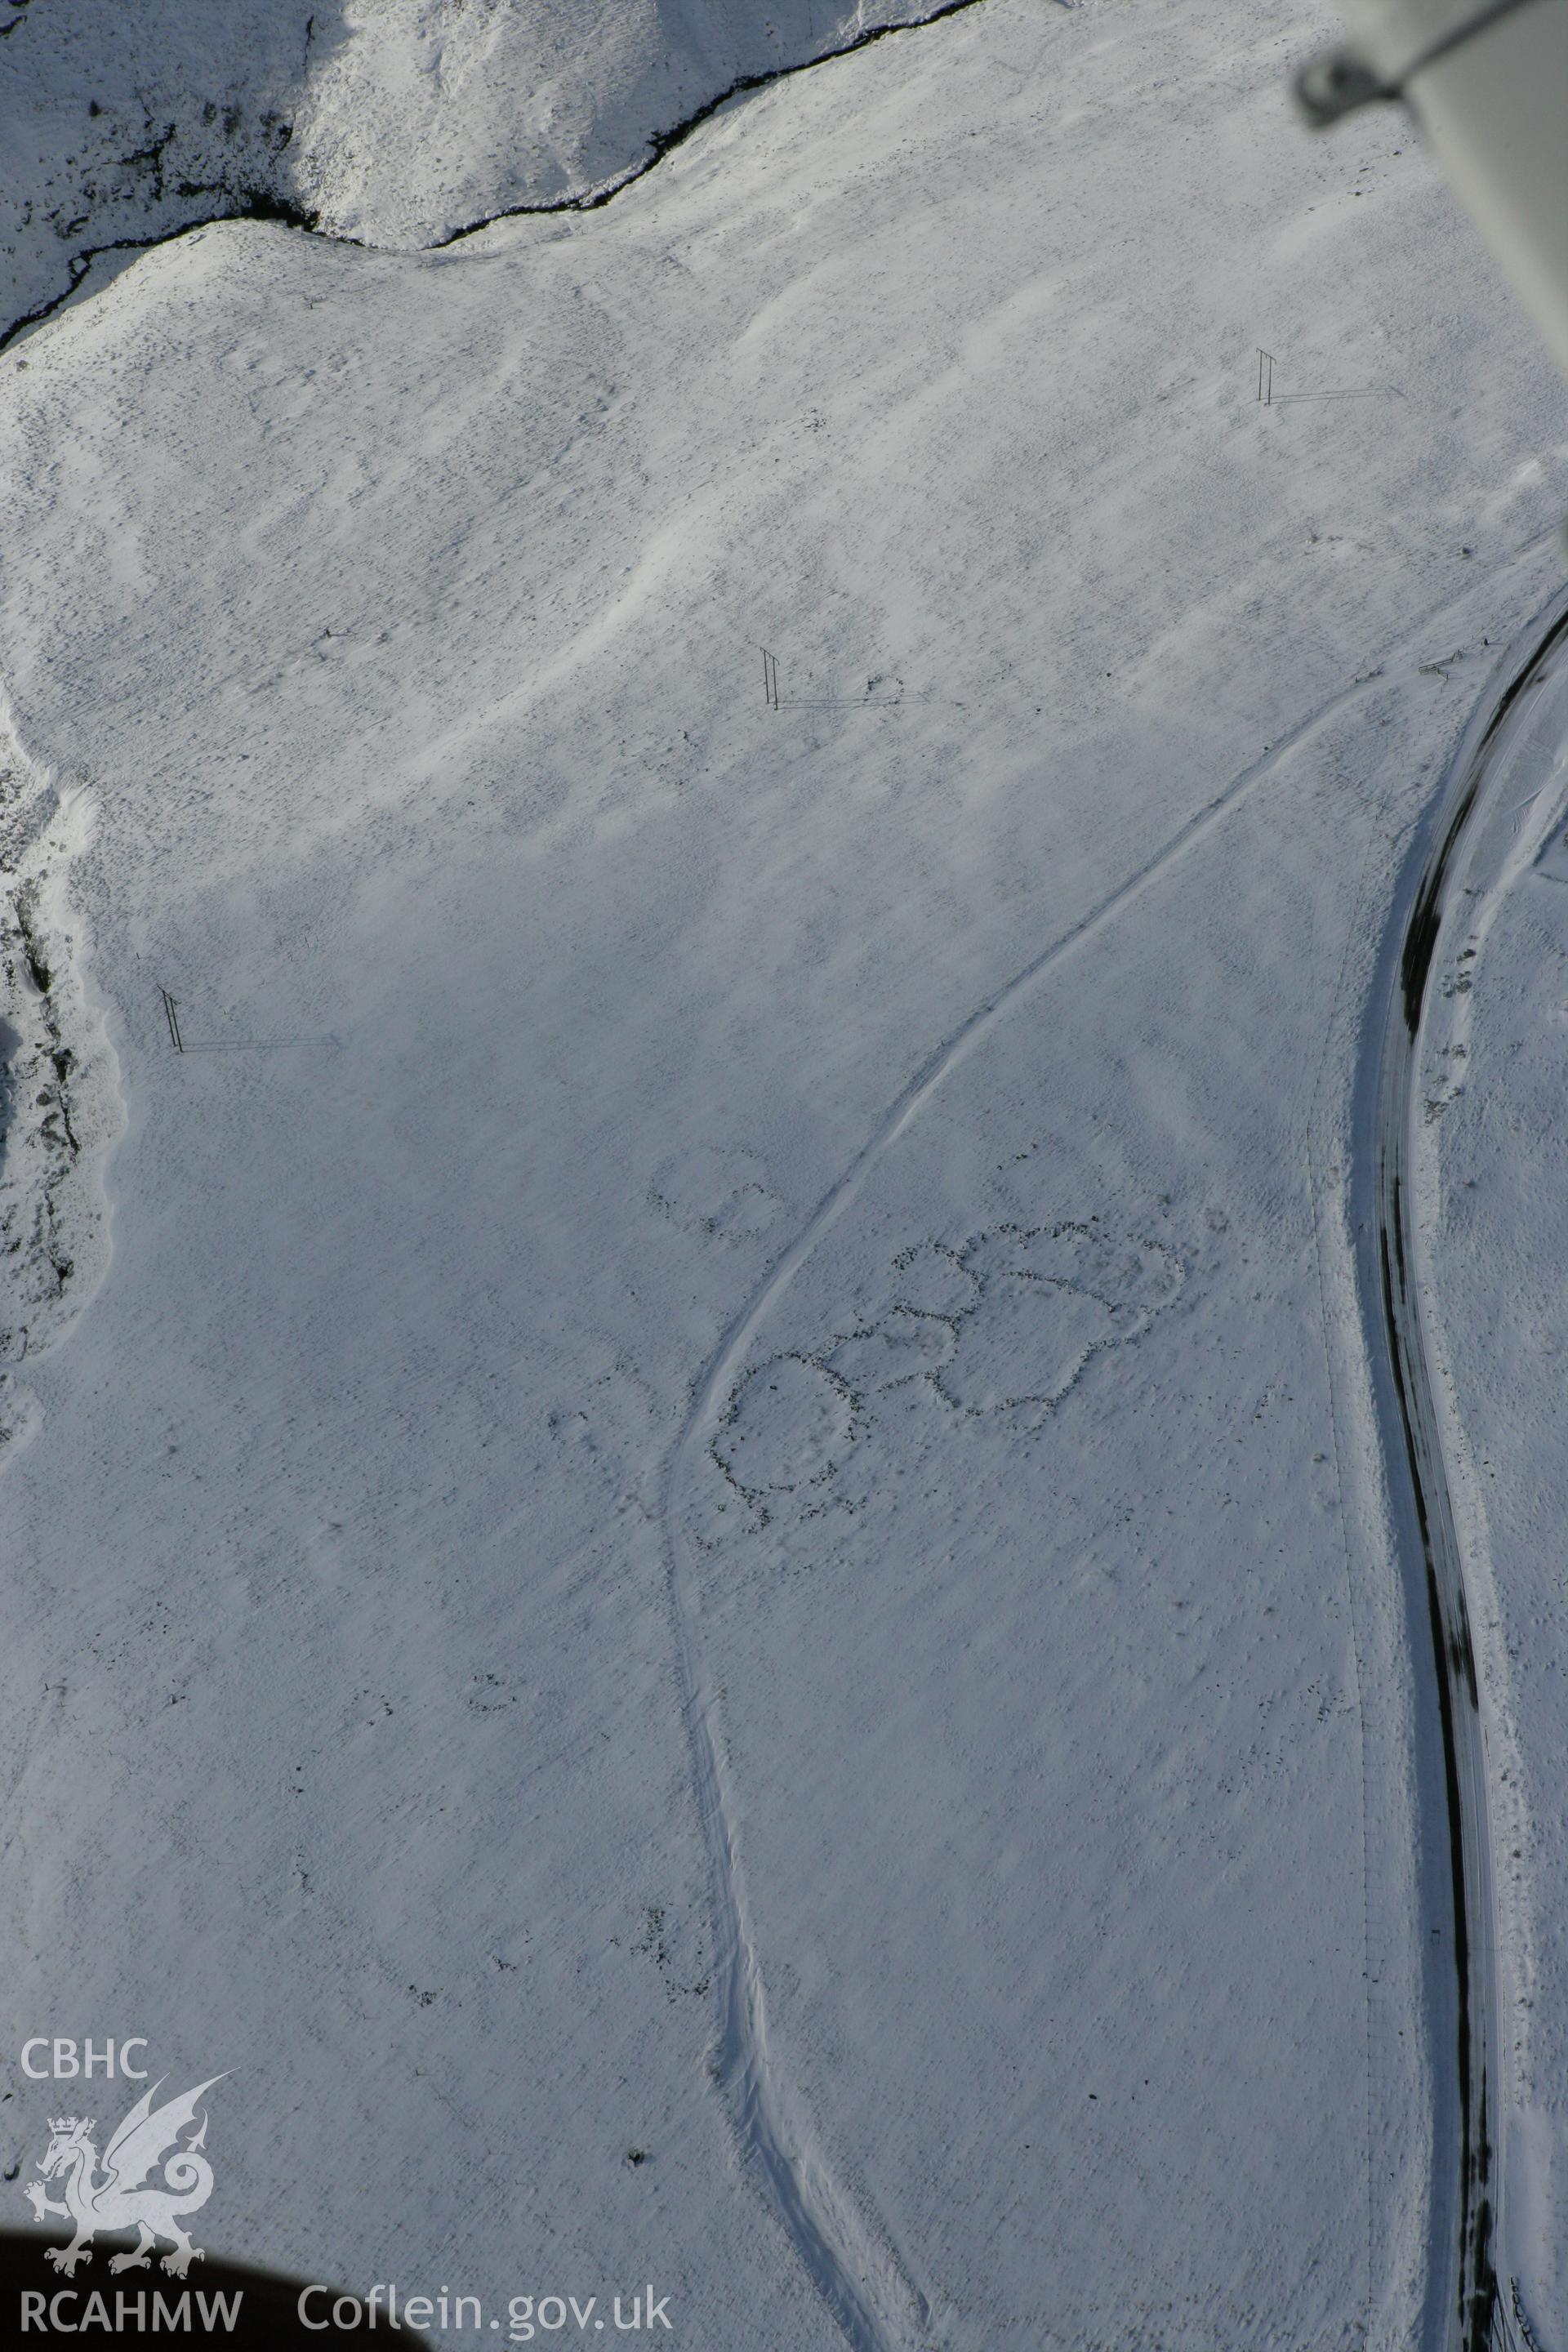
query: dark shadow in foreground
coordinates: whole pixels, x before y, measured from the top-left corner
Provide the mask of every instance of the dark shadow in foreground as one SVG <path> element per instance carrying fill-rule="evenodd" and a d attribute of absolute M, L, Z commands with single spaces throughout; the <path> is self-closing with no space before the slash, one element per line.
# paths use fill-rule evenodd
<path fill-rule="evenodd" d="M 135 2233 L 94 2236 L 91 2255 L 69 2278 L 47 2259 L 46 2249 L 65 2247 L 69 2233 L 0 2228 L 0 2341 L 45 2343 L 69 2336 L 97 2340 L 173 2337 L 184 2345 L 218 2344 L 246 2347 L 331 2347 L 348 2339 L 419 2344 L 440 2352 L 437 2336 L 391 2324 L 383 2301 L 374 2314 L 374 2336 L 365 2296 L 218 2257 L 205 2256 L 181 2279 L 165 2273 L 155 2255 L 148 2266 L 110 2273 L 110 2259 L 134 2248 Z"/>

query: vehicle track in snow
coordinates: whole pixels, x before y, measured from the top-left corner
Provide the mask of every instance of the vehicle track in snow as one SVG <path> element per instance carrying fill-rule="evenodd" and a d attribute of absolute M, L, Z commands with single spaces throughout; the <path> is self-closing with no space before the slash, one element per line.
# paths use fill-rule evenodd
<path fill-rule="evenodd" d="M 1424 1015 L 1440 938 L 1487 803 L 1487 782 L 1502 765 L 1521 698 L 1568 656 L 1568 598 L 1560 595 L 1526 634 L 1523 663 L 1514 652 L 1472 719 L 1404 879 L 1384 945 L 1357 1090 L 1354 1221 L 1368 1348 L 1414 1632 L 1426 1621 L 1435 1668 L 1417 1736 L 1423 1782 L 1440 1776 L 1451 1915 L 1451 1971 L 1436 1986 L 1435 2043 L 1451 2025 L 1456 2067 L 1451 2097 L 1437 2081 L 1430 2265 L 1423 2341 L 1436 2352 L 1483 2352 L 1521 2340 L 1497 2271 L 1503 2184 L 1498 2157 L 1502 2051 L 1497 1927 L 1484 1720 L 1464 1562 L 1436 1403 L 1415 1234 L 1415 1151 L 1422 1097 Z M 1442 2143 L 1450 2119 L 1457 2125 L 1457 2163 L 1447 2164 Z"/>
<path fill-rule="evenodd" d="M 1409 1165 L 1423 1003 L 1445 910 L 1445 889 L 1460 859 L 1491 760 L 1517 698 L 1568 640 L 1568 610 L 1558 614 L 1464 743 L 1403 904 L 1409 909 L 1392 941 L 1394 981 L 1363 1072 L 1371 1117 L 1358 1161 L 1370 1214 L 1359 1219 L 1363 1308 L 1391 1483 L 1433 1643 L 1436 1748 L 1441 1756 L 1452 1888 L 1459 2162 L 1448 2197 L 1452 2225 L 1435 2225 L 1426 2341 L 1453 2352 L 1524 2342 L 1500 2288 L 1494 2260 L 1500 2198 L 1495 2171 L 1499 2002 L 1484 1748 L 1468 1602 L 1434 1408 L 1415 1266 Z M 886 2227 L 836 2180 L 791 2090 L 771 2062 L 764 1988 L 749 1915 L 719 1717 L 721 1693 L 702 1655 L 698 1566 L 681 1523 L 682 1505 L 734 1381 L 768 1314 L 878 1165 L 949 1076 L 1059 961 L 1117 917 L 1315 729 L 1372 687 L 1377 669 L 1328 700 L 1230 782 L 1146 863 L 983 1003 L 908 1080 L 868 1141 L 772 1266 L 698 1377 L 686 1422 L 666 1465 L 661 1507 L 680 1688 L 712 1894 L 720 2026 L 714 2065 L 744 2160 L 756 2168 L 785 2231 L 855 2352 L 910 2352 L 931 2339 L 932 2312 Z M 409 254 L 438 254 L 498 221 L 540 213 L 584 213 L 611 203 L 732 100 L 975 6 L 979 0 L 943 0 L 920 19 L 867 29 L 823 54 L 739 79 L 648 144 L 646 155 L 605 184 L 554 203 L 502 207 Z M 103 253 L 149 251 L 218 221 L 248 218 L 286 225 L 320 242 L 395 251 L 323 226 L 285 194 L 249 186 L 220 192 L 220 207 L 142 238 L 113 238 L 68 257 L 66 286 L 0 330 L 0 352 L 71 301 Z"/>
<path fill-rule="evenodd" d="M 764 1981 L 751 1920 L 721 1719 L 722 1692 L 703 1652 L 700 1568 L 685 1519 L 688 1503 L 731 1392 L 767 1319 L 809 1257 L 852 1204 L 870 1175 L 948 1079 L 1060 961 L 1121 915 L 1321 726 L 1384 683 L 1384 665 L 1438 617 L 1432 613 L 1402 632 L 1355 683 L 1334 693 L 1232 779 L 1145 862 L 980 1003 L 909 1078 L 864 1145 L 769 1267 L 694 1381 L 688 1414 L 666 1464 L 660 1504 L 680 1696 L 689 1744 L 695 1798 L 710 1872 L 719 2025 L 712 2071 L 730 2114 L 742 2162 L 756 2173 L 795 2251 L 856 2352 L 913 2352 L 932 2341 L 935 2315 L 888 2229 L 837 2182 L 795 2095 L 771 2062 Z"/>

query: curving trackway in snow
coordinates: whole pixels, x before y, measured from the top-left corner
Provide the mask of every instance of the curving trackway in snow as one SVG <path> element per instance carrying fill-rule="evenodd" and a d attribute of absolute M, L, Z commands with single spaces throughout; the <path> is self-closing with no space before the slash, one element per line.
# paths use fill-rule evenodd
<path fill-rule="evenodd" d="M 1426 996 L 1444 922 L 1527 689 L 1564 660 L 1567 611 L 1538 621 L 1531 640 L 1472 725 L 1400 893 L 1358 1092 L 1355 1191 L 1366 1326 L 1395 1507 L 1409 1570 L 1413 1620 L 1429 1628 L 1435 1668 L 1424 1738 L 1424 1785 L 1441 1783 L 1452 1900 L 1452 1967 L 1434 1997 L 1450 2011 L 1456 2065 L 1451 2094 L 1438 2084 L 1440 2147 L 1451 2122 L 1459 2161 L 1435 2175 L 1431 2267 L 1425 2344 L 1434 2352 L 1479 2352 L 1509 2326 L 1495 2270 L 1501 2193 L 1495 2160 L 1500 2096 L 1500 2005 L 1483 1719 L 1463 1561 L 1434 1399 L 1417 1261 L 1413 1172 Z M 908 1079 L 866 1142 L 760 1283 L 698 1376 L 685 1423 L 665 1467 L 663 1511 L 678 1664 L 712 1898 L 720 2016 L 715 2066 L 743 2159 L 760 2179 L 791 2241 L 856 2352 L 915 2352 L 932 2334 L 932 2315 L 906 2253 L 841 2184 L 770 2051 L 764 1984 L 750 1918 L 722 1734 L 721 1695 L 703 1654 L 699 1565 L 686 1526 L 686 1506 L 712 1433 L 759 1332 L 795 1276 L 942 1084 L 1060 961 L 1124 911 L 1312 730 L 1366 690 L 1367 679 L 1335 696 L 1216 795 L 1140 868 L 984 1001 Z M 504 212 L 583 210 L 607 201 L 727 100 L 779 75 L 750 76 L 715 98 L 612 185 L 557 205 L 510 207 Z M 90 266 L 90 253 L 59 294 L 0 331 L 0 348 L 68 300 Z M 869 29 L 830 56 L 918 25 Z M 973 3 L 942 0 L 921 26 Z M 186 233 L 195 222 L 145 239 L 149 247 Z M 299 227 L 327 237 L 306 215 L 292 215 Z"/>
<path fill-rule="evenodd" d="M 840 2183 L 770 2052 L 765 1988 L 751 1921 L 722 1730 L 722 1694 L 703 1654 L 700 1566 L 688 1522 L 689 1506 L 711 1437 L 754 1343 L 794 1278 L 939 1089 L 1056 965 L 1123 913 L 1319 728 L 1368 693 L 1414 633 L 1403 631 L 1355 683 L 1324 701 L 1179 828 L 1152 857 L 982 1003 L 910 1076 L 861 1149 L 771 1265 L 697 1376 L 686 1421 L 666 1464 L 661 1509 L 678 1667 L 698 1811 L 710 1868 L 719 2028 L 713 2071 L 730 2114 L 742 2163 L 753 2170 L 808 2273 L 856 2352 L 915 2352 L 931 2339 L 931 2307 L 884 2221 L 863 2210 Z M 1460 2071 L 1467 2189 L 1463 2210 L 1470 2295 L 1483 2295 L 1488 2326 L 1496 2303 L 1485 2182 L 1493 2136 L 1486 2107 L 1486 2053 L 1496 2045 L 1496 2000 L 1488 1932 L 1484 1961 L 1472 1950 L 1460 1972 L 1461 1984 L 1482 1983 L 1465 2022 Z M 1488 752 L 1521 690 L 1568 630 L 1566 612 L 1520 673 L 1496 701 L 1491 720 L 1473 723 L 1457 766 L 1465 794 L 1451 787 L 1442 806 L 1463 801 L 1407 887 L 1390 940 L 1396 969 L 1405 937 L 1436 940 L 1433 909 L 1475 801 Z M 1465 1753 L 1447 1813 L 1473 1823 L 1462 1844 L 1476 1884 L 1455 1882 L 1459 1923 L 1491 1919 L 1484 1786 L 1478 1741 Z M 1458 1548 L 1444 1519 L 1451 1570 L 1440 1646 L 1446 1726 L 1451 1714 L 1448 1625 L 1453 1617 L 1455 1656 L 1471 1657 Z M 1415 1057 L 1400 1020 L 1407 1051 L 1374 1055 L 1376 1078 L 1387 1084 L 1392 1128 L 1404 1136 Z M 1381 1364 L 1384 1431 L 1393 1430 L 1415 1374 L 1385 1354 Z M 1447 1507 L 1439 1458 L 1422 1435 L 1421 1471 L 1443 1504 L 1428 1504 L 1418 1483 L 1410 1513 L 1425 1541 L 1428 1510 Z M 1448 2216 L 1435 2211 L 1432 2315 L 1454 2268 Z M 1426 2333 L 1432 2352 L 1484 2345 L 1482 2336 Z M 1417 1403 L 1409 1409 L 1412 1430 L 1429 1427 Z M 1391 1479 L 1401 1477 L 1390 1440 Z M 1373 1344 L 1383 1323 L 1367 1316 Z M 1395 1163 L 1379 1149 L 1379 1171 Z"/>
<path fill-rule="evenodd" d="M 1469 724 L 1438 801 L 1407 866 L 1384 946 L 1357 1093 L 1354 1215 L 1365 1326 L 1415 1637 L 1426 1624 L 1435 1666 L 1418 1733 L 1421 1783 L 1444 1790 L 1431 1824 L 1434 1847 L 1446 1844 L 1452 1945 L 1441 1945 L 1430 1988 L 1436 2049 L 1450 2034 L 1456 2070 L 1436 2082 L 1431 2251 L 1423 2340 L 1431 2352 L 1479 2352 L 1515 2341 L 1513 2320 L 1497 2274 L 1504 2185 L 1499 2158 L 1503 2085 L 1498 1928 L 1487 1774 L 1487 1726 L 1450 1465 L 1445 1459 L 1416 1218 L 1426 1025 L 1432 978 L 1451 913 L 1471 927 L 1496 788 L 1517 785 L 1517 753 L 1541 702 L 1540 689 L 1568 676 L 1568 599 L 1558 596 L 1513 651 Z"/>

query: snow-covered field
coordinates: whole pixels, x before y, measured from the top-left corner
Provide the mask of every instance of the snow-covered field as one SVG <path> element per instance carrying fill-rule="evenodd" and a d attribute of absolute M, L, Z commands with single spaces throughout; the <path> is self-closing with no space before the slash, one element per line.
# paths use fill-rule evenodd
<path fill-rule="evenodd" d="M 1453 2150 L 1441 2003 L 1449 1889 L 1411 1738 L 1424 1655 L 1393 1544 L 1347 1213 L 1355 1072 L 1397 874 L 1498 655 L 1556 583 L 1568 475 L 1565 396 L 1397 114 L 1312 142 L 1288 112 L 1287 70 L 1333 26 L 1273 5 L 984 3 L 738 98 L 600 208 L 510 220 L 423 257 L 235 220 L 158 246 L 0 358 L 8 1023 L 4 1232 L 7 2015 L 26 2033 L 146 2034 L 157 2071 L 214 2090 L 206 2243 L 363 2288 L 659 2295 L 691 2347 L 1106 2347 L 1229 2352 L 1415 2341 Z M 1433 1129 L 1497 1179 L 1445 1194 L 1440 1291 L 1482 1491 L 1531 1834 L 1509 1875 L 1521 2168 L 1545 2183 L 1526 2281 L 1543 2352 L 1568 2341 L 1556 2224 L 1568 1982 L 1555 1961 L 1563 1704 L 1542 1457 L 1555 1444 L 1552 1071 L 1516 1055 L 1514 1109 L 1472 1087 Z M 471 9 L 450 42 L 515 41 L 515 80 L 473 72 L 445 113 L 405 66 L 426 10 L 345 39 L 310 97 L 334 225 L 410 246 L 481 211 L 604 183 L 780 39 L 826 41 L 805 1 L 708 56 L 686 9 L 665 79 L 563 32 L 572 139 L 512 137 L 551 16 Z M 1568 888 L 1530 869 L 1488 938 L 1532 988 L 1468 1016 L 1548 1038 Z M 11 2067 L 0 2168 L 31 2165 L 62 2092 Z M 678 16 L 625 10 L 616 34 L 644 62 Z M 0 55 L 22 72 L 40 0 Z"/>

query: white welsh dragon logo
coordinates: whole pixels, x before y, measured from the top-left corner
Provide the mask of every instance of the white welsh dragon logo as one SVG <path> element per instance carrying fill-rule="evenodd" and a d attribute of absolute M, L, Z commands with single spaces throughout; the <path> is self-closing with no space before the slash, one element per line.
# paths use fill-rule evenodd
<path fill-rule="evenodd" d="M 90 2262 L 89 2242 L 95 2233 L 135 2229 L 140 2234 L 135 2249 L 110 2257 L 110 2272 L 148 2266 L 157 2240 L 167 2239 L 173 2244 L 161 2267 L 176 2277 L 184 2277 L 191 2261 L 202 2257 L 177 2217 L 200 2210 L 215 2185 L 212 2167 L 204 2154 L 206 2117 L 187 2145 L 179 2146 L 180 2136 L 196 2120 L 200 2100 L 220 2075 L 153 2110 L 152 2103 L 161 2084 L 154 2084 L 126 2115 L 106 2147 L 100 2178 L 93 2120 L 70 2116 L 51 2120 L 51 2138 L 37 2168 L 44 2180 L 64 2178 L 64 2203 L 48 2199 L 40 2181 L 23 2184 L 37 2220 L 57 2215 L 74 2223 L 75 2236 L 68 2247 L 45 2247 L 45 2259 L 70 2277 L 79 2263 Z"/>

